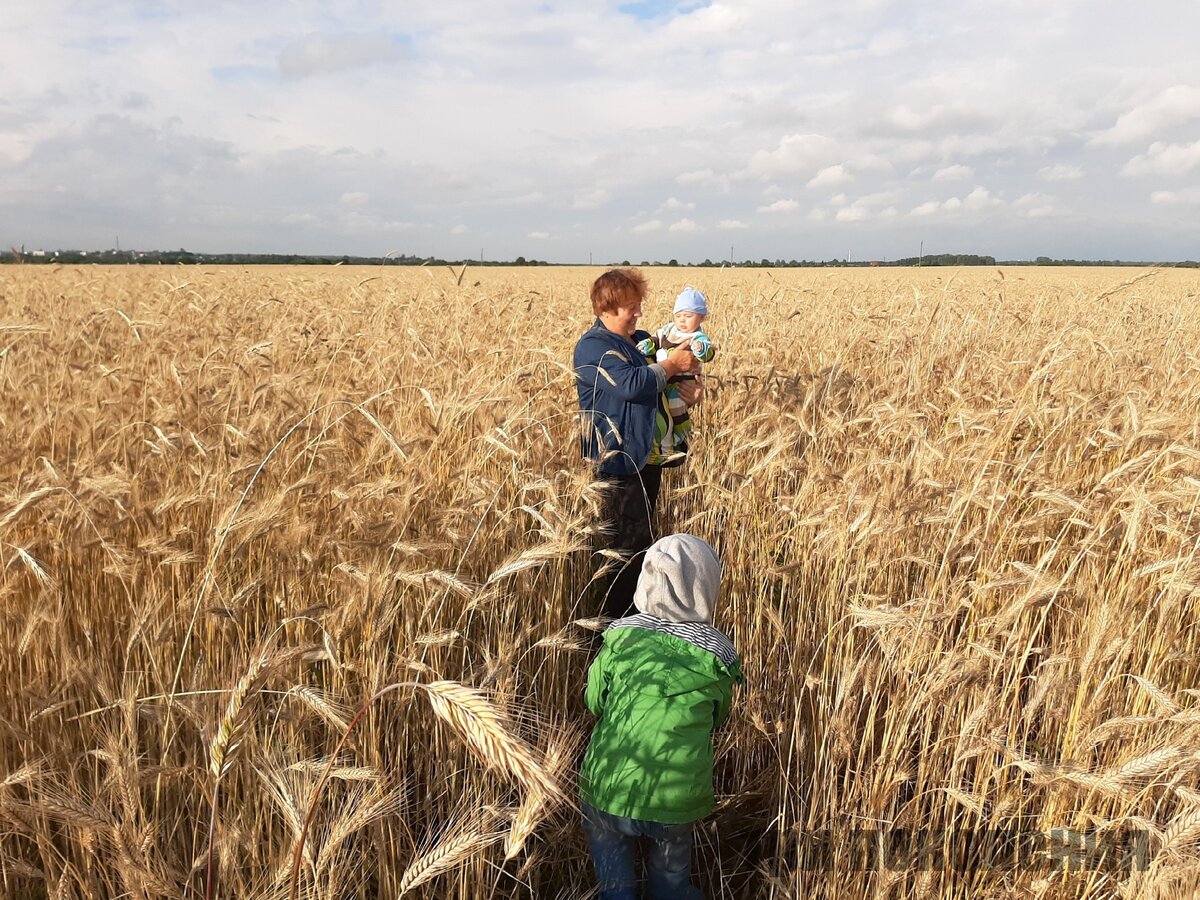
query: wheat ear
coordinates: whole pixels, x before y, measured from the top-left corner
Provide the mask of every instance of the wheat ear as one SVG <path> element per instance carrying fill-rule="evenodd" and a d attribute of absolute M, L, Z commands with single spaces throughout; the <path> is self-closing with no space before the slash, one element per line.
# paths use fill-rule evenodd
<path fill-rule="evenodd" d="M 210 771 L 214 778 L 208 837 L 205 900 L 212 897 L 214 842 L 218 804 L 222 778 L 228 771 L 244 736 L 247 725 L 247 718 L 244 713 L 253 687 L 272 661 L 264 647 L 253 657 L 246 671 L 233 688 L 210 748 Z"/>
<path fill-rule="evenodd" d="M 527 791 L 541 793 L 553 798 L 561 798 L 562 793 L 556 781 L 538 761 L 532 748 L 515 734 L 507 717 L 478 691 L 456 682 L 438 681 L 421 686 L 428 696 L 434 713 L 453 727 L 487 765 L 506 769 Z"/>
<path fill-rule="evenodd" d="M 351 721 L 332 752 L 322 774 L 314 787 L 310 803 L 301 827 L 292 863 L 288 896 L 290 900 L 296 900 L 299 881 L 300 862 L 302 858 L 307 836 L 321 791 L 333 768 L 346 741 L 358 723 L 375 701 L 391 691 L 406 687 L 421 687 L 417 682 L 397 682 L 379 689 L 364 702 Z"/>
<path fill-rule="evenodd" d="M 425 684 L 407 681 L 390 684 L 376 691 L 359 709 L 330 755 L 328 765 L 315 786 L 294 855 L 288 896 L 290 900 L 296 900 L 301 859 L 305 842 L 321 791 L 349 736 L 374 702 L 386 694 L 401 688 L 416 688 L 425 692 L 436 715 L 451 725 L 486 764 L 505 768 L 529 791 L 537 791 L 551 798 L 561 799 L 563 794 L 555 779 L 537 762 L 532 748 L 509 731 L 510 725 L 506 716 L 479 692 L 456 682 L 442 681 Z"/>
<path fill-rule="evenodd" d="M 527 793 L 512 819 L 509 831 L 505 839 L 504 849 L 506 861 L 514 858 L 522 851 L 527 840 L 536 828 L 550 813 L 551 797 L 544 791 L 539 789 Z M 575 741 L 566 740 L 553 746 L 546 754 L 546 768 L 557 781 L 571 763 L 575 747 Z"/>
<path fill-rule="evenodd" d="M 475 828 L 470 828 L 441 842 L 409 864 L 402 876 L 398 888 L 398 896 L 403 896 L 442 873 L 457 866 L 485 847 L 499 839 L 501 833 L 485 831 Z"/>

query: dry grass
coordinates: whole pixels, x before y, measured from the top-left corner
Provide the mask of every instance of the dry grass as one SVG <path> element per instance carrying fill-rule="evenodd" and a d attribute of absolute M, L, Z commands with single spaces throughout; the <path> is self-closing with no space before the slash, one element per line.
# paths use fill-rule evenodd
<path fill-rule="evenodd" d="M 306 814 L 314 817 L 299 854 L 302 897 L 584 896 L 585 846 L 566 797 L 587 721 L 580 698 L 595 612 L 586 605 L 590 484 L 576 457 L 570 348 L 588 323 L 586 288 L 598 270 L 53 268 L 0 267 L 0 677 L 0 894 L 38 897 L 205 896 L 211 842 L 214 897 L 284 897 Z M 719 810 L 698 832 L 697 870 L 711 897 L 1169 897 L 1195 890 L 1200 863 L 1200 633 L 1200 274 L 1103 269 L 715 271 L 651 270 L 653 326 L 685 282 L 709 291 L 720 358 L 711 366 L 694 459 L 666 479 L 661 524 L 707 537 L 726 561 L 720 624 L 741 649 L 749 681 L 717 743 Z M 976 868 L 949 836 L 979 828 L 1147 835 L 1150 868 L 1070 873 Z M 959 862 L 959 870 L 860 867 L 861 847 L 809 836 L 872 826 L 911 828 Z M 351 714 L 383 684 L 420 682 L 372 703 L 339 751 Z"/>

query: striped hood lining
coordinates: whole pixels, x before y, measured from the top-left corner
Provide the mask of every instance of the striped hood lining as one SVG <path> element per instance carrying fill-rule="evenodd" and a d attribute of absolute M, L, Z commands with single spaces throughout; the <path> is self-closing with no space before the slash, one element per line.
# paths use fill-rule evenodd
<path fill-rule="evenodd" d="M 649 614 L 642 613 L 612 621 L 607 630 L 623 628 L 639 628 L 665 634 L 682 640 L 717 657 L 730 670 L 738 661 L 738 655 L 730 639 L 723 633 L 705 623 L 691 622 L 669 622 Z"/>

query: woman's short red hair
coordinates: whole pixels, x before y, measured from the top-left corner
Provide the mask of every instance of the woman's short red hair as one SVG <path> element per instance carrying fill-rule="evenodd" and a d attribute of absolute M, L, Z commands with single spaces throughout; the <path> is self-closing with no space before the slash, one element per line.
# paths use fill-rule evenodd
<path fill-rule="evenodd" d="M 634 268 L 609 270 L 595 280 L 591 289 L 591 299 L 594 313 L 598 316 L 635 305 L 643 301 L 647 292 L 647 282 L 640 270 Z"/>

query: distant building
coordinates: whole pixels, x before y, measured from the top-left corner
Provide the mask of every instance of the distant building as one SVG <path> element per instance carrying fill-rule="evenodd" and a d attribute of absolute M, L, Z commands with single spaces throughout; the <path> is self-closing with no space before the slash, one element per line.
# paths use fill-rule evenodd
<path fill-rule="evenodd" d="M 44 249 L 35 249 L 31 255 L 35 257 L 44 257 L 46 254 Z"/>

